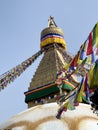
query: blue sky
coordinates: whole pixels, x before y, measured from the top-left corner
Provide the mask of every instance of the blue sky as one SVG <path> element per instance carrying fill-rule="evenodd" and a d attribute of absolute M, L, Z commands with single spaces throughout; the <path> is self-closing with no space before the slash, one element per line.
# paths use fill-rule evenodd
<path fill-rule="evenodd" d="M 72 1 L 72 0 L 39 0 L 33 1 L 35 0 L 0 0 L 0 75 L 14 67 L 34 54 L 39 50 L 40 50 L 40 33 L 48 24 L 48 19 L 50 15 L 52 15 L 57 25 L 62 28 L 65 35 L 65 40 L 67 44 L 67 51 L 73 54 L 73 55 L 76 54 L 80 46 L 86 39 L 89 33 L 92 29 L 94 26 L 97 21 L 98 23 L 98 0 L 81 0 L 83 1 L 76 0 Z M 40 61 L 40 57 L 35 63 L 30 66 L 22 75 L 0 92 L 0 123 L 1 123 L 8 119 L 12 116 L 22 111 L 27 109 L 27 105 L 25 104 L 24 99 L 25 99 L 24 92 L 27 91 L 32 78 L 37 66 Z"/>

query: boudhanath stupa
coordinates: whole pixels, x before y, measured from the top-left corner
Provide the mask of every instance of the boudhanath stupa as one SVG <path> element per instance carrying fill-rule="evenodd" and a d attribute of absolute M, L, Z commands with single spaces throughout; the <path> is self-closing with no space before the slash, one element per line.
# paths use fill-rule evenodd
<path fill-rule="evenodd" d="M 28 106 L 28 109 L 13 116 L 9 119 L 0 125 L 0 130 L 90 130 L 95 129 L 93 130 L 98 130 L 98 119 L 96 100 L 96 96 L 97 91 L 96 90 L 97 83 L 95 80 L 91 87 L 91 83 L 92 79 L 90 75 L 87 78 L 87 74 L 89 71 L 93 78 L 94 69 L 90 71 L 89 67 L 93 67 L 86 62 L 88 57 L 77 61 L 77 56 L 80 56 L 80 53 L 86 43 L 81 46 L 79 51 L 76 56 L 72 56 L 71 54 L 67 52 L 67 45 L 64 38 L 64 34 L 61 28 L 56 25 L 54 18 L 50 16 L 48 20 L 48 27 L 41 31 L 40 42 L 40 51 L 39 51 L 31 57 L 17 66 L 2 75 L 0 81 L 0 88 L 3 89 L 11 82 L 13 82 L 15 78 L 19 77 L 21 74 L 23 72 L 36 60 L 39 55 L 43 54 L 42 60 L 40 62 L 37 69 L 36 69 L 29 86 L 28 91 L 24 92 L 25 96 L 25 102 Z M 86 82 L 89 78 L 88 83 L 90 87 L 90 96 L 94 95 L 94 98 L 91 98 L 91 102 L 87 94 L 88 94 L 88 87 L 84 88 L 86 95 L 82 88 L 82 83 L 77 79 L 77 75 L 79 75 L 82 77 L 86 76 L 86 77 L 81 79 L 84 81 L 84 85 L 88 85 Z M 91 45 L 89 51 L 86 45 L 87 53 L 86 53 L 90 58 Z M 93 68 L 97 68 L 97 63 Z M 96 93 L 94 94 L 95 90 Z M 89 46 L 89 41 L 88 44 Z M 90 60 L 89 61 L 90 64 Z"/>

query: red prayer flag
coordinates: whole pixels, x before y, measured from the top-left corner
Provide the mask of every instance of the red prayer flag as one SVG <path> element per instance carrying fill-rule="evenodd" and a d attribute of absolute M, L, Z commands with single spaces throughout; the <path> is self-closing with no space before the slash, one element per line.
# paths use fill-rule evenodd
<path fill-rule="evenodd" d="M 93 53 L 93 52 L 92 39 L 92 32 L 91 32 L 88 39 L 88 43 L 86 55 L 89 55 Z"/>
<path fill-rule="evenodd" d="M 71 63 L 70 66 L 71 67 L 76 67 L 78 65 L 77 61 L 78 63 L 79 52 L 74 58 Z"/>

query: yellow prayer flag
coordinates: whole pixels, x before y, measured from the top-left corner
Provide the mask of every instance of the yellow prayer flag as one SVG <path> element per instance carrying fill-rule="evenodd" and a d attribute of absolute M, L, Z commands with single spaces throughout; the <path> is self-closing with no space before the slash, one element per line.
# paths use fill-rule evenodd
<path fill-rule="evenodd" d="M 70 65 L 70 63 L 64 66 L 66 67 L 64 67 L 67 71 Z"/>
<path fill-rule="evenodd" d="M 93 77 L 94 71 L 94 67 L 93 65 L 88 74 L 88 84 L 91 89 L 93 86 Z"/>
<path fill-rule="evenodd" d="M 76 101 L 81 102 L 82 102 L 82 98 L 84 89 L 84 84 L 82 84 L 80 91 L 77 96 L 77 97 Z"/>
<path fill-rule="evenodd" d="M 87 59 L 88 64 L 91 64 L 92 60 L 92 58 L 90 54 Z"/>
<path fill-rule="evenodd" d="M 96 47 L 98 47 L 98 22 L 96 25 Z"/>

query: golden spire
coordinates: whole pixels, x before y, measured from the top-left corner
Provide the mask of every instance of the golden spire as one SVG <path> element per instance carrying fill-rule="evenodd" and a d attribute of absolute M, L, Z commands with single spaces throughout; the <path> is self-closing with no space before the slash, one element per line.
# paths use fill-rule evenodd
<path fill-rule="evenodd" d="M 41 42 L 40 45 L 41 49 L 47 46 L 48 45 L 56 43 L 60 45 L 65 49 L 66 49 L 66 44 L 64 39 L 64 35 L 62 29 L 58 27 L 57 26 L 55 22 L 53 17 L 51 15 L 48 20 L 48 27 L 43 30 L 42 29 L 41 36 L 41 40 L 40 38 Z"/>
<path fill-rule="evenodd" d="M 54 17 L 50 16 L 48 20 L 48 27 L 57 27 L 57 26 L 54 20 Z"/>

